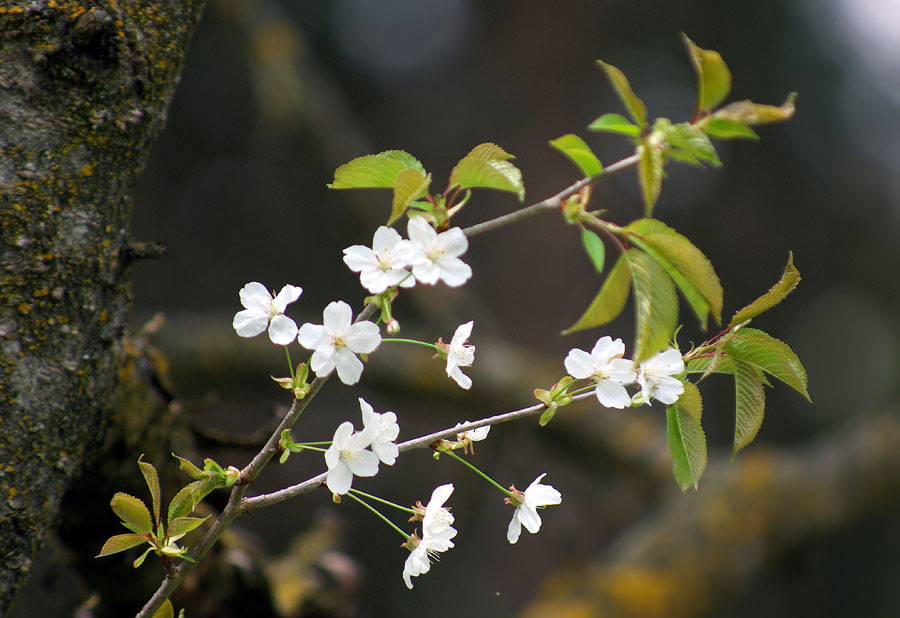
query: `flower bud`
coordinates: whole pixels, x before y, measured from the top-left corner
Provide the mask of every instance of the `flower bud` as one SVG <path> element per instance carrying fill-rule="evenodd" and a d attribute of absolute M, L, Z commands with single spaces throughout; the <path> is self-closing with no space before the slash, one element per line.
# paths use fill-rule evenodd
<path fill-rule="evenodd" d="M 386 324 L 386 332 L 392 336 L 395 336 L 400 333 L 400 323 L 394 318 L 390 318 Z"/>

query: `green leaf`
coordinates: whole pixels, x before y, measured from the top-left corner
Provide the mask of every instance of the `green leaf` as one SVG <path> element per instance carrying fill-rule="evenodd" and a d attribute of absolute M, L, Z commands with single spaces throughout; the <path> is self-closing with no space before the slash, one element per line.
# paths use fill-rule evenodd
<path fill-rule="evenodd" d="M 712 356 L 707 356 L 689 359 L 686 363 L 686 373 L 691 374 L 702 373 L 716 373 L 734 375 L 734 361 L 729 357 L 721 355 L 717 358 Z"/>
<path fill-rule="evenodd" d="M 494 143 L 485 143 L 477 146 L 458 162 L 451 172 L 449 186 L 458 186 L 463 189 L 480 187 L 489 188 L 516 193 L 520 201 L 524 200 L 524 188 L 521 171 L 507 160 L 515 158 Z"/>
<path fill-rule="evenodd" d="M 195 479 L 205 479 L 208 475 L 190 461 L 177 455 L 172 452 L 172 456 L 179 460 L 180 464 L 179 468 L 190 476 Z"/>
<path fill-rule="evenodd" d="M 736 313 L 729 324 L 730 329 L 766 311 L 781 302 L 797 285 L 801 279 L 799 271 L 793 265 L 792 253 L 790 253 L 788 262 L 781 278 L 770 290 Z"/>
<path fill-rule="evenodd" d="M 170 541 L 176 541 L 182 536 L 195 529 L 207 520 L 209 516 L 201 518 L 195 517 L 177 517 L 170 522 L 167 531 L 167 535 Z"/>
<path fill-rule="evenodd" d="M 173 520 L 187 515 L 192 512 L 196 505 L 193 499 L 196 490 L 201 481 L 194 481 L 180 490 L 171 501 L 168 508 L 167 522 L 170 526 Z"/>
<path fill-rule="evenodd" d="M 159 480 L 157 472 L 154 466 L 150 463 L 144 462 L 139 457 L 138 464 L 142 474 L 151 493 L 154 522 L 160 522 L 160 500 L 161 502 Z"/>
<path fill-rule="evenodd" d="M 747 100 L 731 103 L 718 110 L 713 114 L 713 118 L 741 122 L 747 125 L 758 125 L 784 121 L 790 119 L 795 111 L 795 105 L 796 93 L 790 93 L 781 106 L 757 104 Z"/>
<path fill-rule="evenodd" d="M 678 303 L 674 285 L 672 280 L 660 264 L 645 252 L 632 248 L 626 253 L 629 263 L 635 298 L 636 327 L 633 358 L 636 365 L 642 361 L 667 348 L 677 325 L 678 311 Z"/>
<path fill-rule="evenodd" d="M 576 135 L 572 134 L 567 134 L 549 142 L 550 145 L 569 158 L 579 169 L 586 177 L 594 177 L 602 171 L 602 164 L 583 139 Z"/>
<path fill-rule="evenodd" d="M 747 362 L 770 374 L 796 390 L 811 402 L 807 387 L 807 374 L 800 360 L 787 344 L 757 329 L 744 327 L 733 336 L 725 345 L 725 352 L 735 359 Z"/>
<path fill-rule="evenodd" d="M 733 455 L 746 446 L 755 438 L 763 422 L 765 403 L 765 396 L 762 382 L 760 378 L 758 369 L 749 363 L 741 360 L 733 360 L 736 403 L 735 429 L 734 434 Z"/>
<path fill-rule="evenodd" d="M 192 499 L 194 505 L 198 504 L 210 493 L 217 487 L 218 478 L 213 477 L 207 477 L 207 478 L 192 484 L 188 486 L 191 487 Z"/>
<path fill-rule="evenodd" d="M 603 68 L 615 90 L 629 113 L 641 130 L 647 128 L 647 111 L 646 106 L 633 92 L 627 79 L 621 70 L 612 65 L 606 63 L 601 60 L 597 60 L 596 63 Z"/>
<path fill-rule="evenodd" d="M 390 150 L 378 154 L 362 156 L 340 166 L 335 172 L 334 182 L 326 186 L 333 189 L 372 188 L 393 188 L 401 171 L 408 169 L 415 169 L 425 176 L 427 172 L 418 160 L 407 152 L 400 150 Z"/>
<path fill-rule="evenodd" d="M 151 547 L 141 554 L 133 563 L 133 567 L 136 568 L 140 567 L 145 560 L 149 554 L 154 548 Z"/>
<path fill-rule="evenodd" d="M 121 552 L 148 542 L 149 538 L 146 534 L 123 534 L 110 537 L 104 544 L 96 558 L 102 557 Z"/>
<path fill-rule="evenodd" d="M 697 109 L 701 112 L 705 112 L 719 105 L 727 96 L 731 87 L 731 74 L 727 66 L 719 53 L 715 51 L 702 49 L 695 45 L 683 32 L 682 37 L 697 75 L 698 85 L 698 100 Z"/>
<path fill-rule="evenodd" d="M 706 328 L 708 314 L 711 312 L 716 322 L 720 324 L 723 301 L 723 289 L 711 263 L 706 256 L 685 237 L 663 223 L 654 219 L 639 219 L 628 225 L 625 229 L 630 240 L 642 248 L 661 264 L 674 281 L 692 309 L 702 328 Z"/>
<path fill-rule="evenodd" d="M 582 228 L 581 233 L 581 237 L 582 243 L 587 254 L 598 273 L 602 273 L 605 263 L 605 246 L 603 242 L 597 234 L 590 230 Z"/>
<path fill-rule="evenodd" d="M 166 599 L 161 607 L 153 614 L 152 618 L 174 618 L 174 610 L 172 605 L 170 601 Z"/>
<path fill-rule="evenodd" d="M 618 259 L 604 282 L 599 292 L 581 317 L 569 329 L 562 331 L 563 335 L 606 324 L 611 321 L 621 313 L 624 308 L 629 293 L 631 280 L 627 256 L 623 253 Z"/>
<path fill-rule="evenodd" d="M 110 503 L 111 507 L 114 512 L 128 529 L 138 534 L 147 534 L 152 532 L 153 525 L 151 519 L 150 513 L 146 506 L 140 499 L 118 491 L 113 497 Z"/>
<path fill-rule="evenodd" d="M 664 157 L 661 147 L 650 143 L 649 138 L 636 148 L 636 153 L 639 157 L 638 168 L 638 175 L 641 192 L 645 207 L 645 216 L 649 218 L 660 193 L 663 176 Z"/>
<path fill-rule="evenodd" d="M 686 381 L 684 392 L 675 404 L 667 408 L 667 439 L 673 463 L 673 473 L 676 481 L 684 492 L 692 486 L 696 489 L 707 464 L 707 452 L 705 435 L 701 425 L 702 401 L 699 391 L 694 384 Z"/>
<path fill-rule="evenodd" d="M 386 225 L 391 226 L 406 210 L 411 204 L 423 196 L 427 195 L 431 180 L 431 174 L 424 175 L 418 169 L 408 168 L 399 172 L 396 178 L 392 206 L 392 212 Z"/>
<path fill-rule="evenodd" d="M 601 131 L 615 133 L 625 135 L 631 137 L 637 137 L 641 131 L 640 127 L 632 123 L 620 114 L 608 113 L 603 115 L 588 125 L 588 129 L 592 131 Z"/>
<path fill-rule="evenodd" d="M 703 161 L 706 161 L 717 167 L 721 167 L 722 164 L 710 139 L 701 129 L 689 123 L 680 123 L 673 125 L 669 124 L 665 129 L 666 139 L 669 145 Z"/>
<path fill-rule="evenodd" d="M 758 141 L 760 139 L 757 133 L 745 123 L 737 120 L 730 120 L 726 118 L 718 118 L 714 116 L 708 116 L 697 124 L 708 135 L 714 138 L 723 139 L 745 138 Z"/>

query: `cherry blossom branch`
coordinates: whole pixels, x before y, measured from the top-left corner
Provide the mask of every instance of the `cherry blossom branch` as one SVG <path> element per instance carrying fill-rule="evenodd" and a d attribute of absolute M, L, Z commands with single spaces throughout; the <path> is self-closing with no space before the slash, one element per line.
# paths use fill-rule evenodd
<path fill-rule="evenodd" d="M 535 415 L 546 409 L 545 404 L 537 404 L 525 408 L 465 423 L 412 439 L 398 444 L 398 449 L 400 453 L 416 449 L 429 447 L 439 440 L 453 437 L 460 433 L 490 425 L 494 425 Z M 310 492 L 325 485 L 326 473 L 322 473 L 295 485 L 273 492 L 244 499 L 241 508 L 242 513 L 247 513 L 279 503 Z M 592 392 L 574 396 L 573 401 L 584 399 L 594 396 Z"/>
<path fill-rule="evenodd" d="M 505 215 L 463 229 L 463 233 L 470 238 L 476 235 L 522 221 L 544 212 L 559 209 L 567 198 L 579 192 L 582 188 L 600 181 L 613 174 L 637 165 L 640 158 L 636 155 L 632 155 L 606 167 L 599 173 L 591 177 L 582 179 L 556 194 L 542 201 Z"/>

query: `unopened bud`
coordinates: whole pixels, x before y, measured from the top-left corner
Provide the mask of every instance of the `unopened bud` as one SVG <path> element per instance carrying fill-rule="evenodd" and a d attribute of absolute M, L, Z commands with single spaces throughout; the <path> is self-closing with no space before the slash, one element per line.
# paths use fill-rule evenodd
<path fill-rule="evenodd" d="M 386 324 L 386 332 L 392 336 L 395 336 L 401 332 L 400 323 L 394 318 L 390 318 Z"/>

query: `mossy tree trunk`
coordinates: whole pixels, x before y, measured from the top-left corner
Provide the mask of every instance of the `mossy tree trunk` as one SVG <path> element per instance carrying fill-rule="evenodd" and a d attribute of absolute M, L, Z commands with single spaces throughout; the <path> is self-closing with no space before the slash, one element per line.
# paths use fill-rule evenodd
<path fill-rule="evenodd" d="M 0 10 L 0 243 L 0 557 L 0 615 L 5 615 L 17 592 L 27 580 L 34 557 L 55 519 L 62 494 L 108 426 L 106 409 L 122 368 L 124 325 L 130 297 L 129 264 L 149 249 L 129 239 L 130 194 L 164 121 L 191 34 L 202 11 L 204 0 L 6 0 Z"/>

